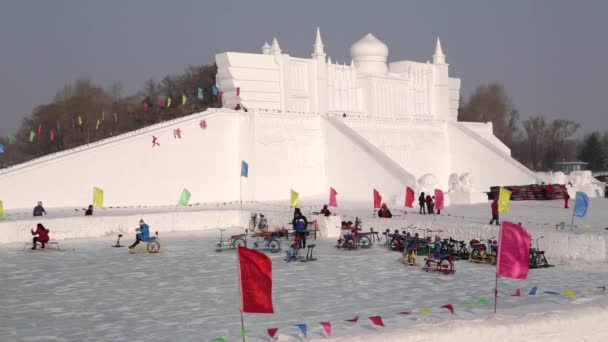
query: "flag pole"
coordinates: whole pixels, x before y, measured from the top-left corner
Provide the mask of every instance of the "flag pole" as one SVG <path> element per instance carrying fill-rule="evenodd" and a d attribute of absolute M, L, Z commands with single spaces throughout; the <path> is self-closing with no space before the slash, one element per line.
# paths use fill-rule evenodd
<path fill-rule="evenodd" d="M 498 312 L 497 311 L 497 306 L 498 288 L 498 275 L 496 272 L 495 277 L 495 287 L 494 294 L 495 298 L 494 303 L 494 313 Z"/>
<path fill-rule="evenodd" d="M 573 212 L 571 222 L 571 233 L 573 233 L 573 228 L 574 214 L 574 210 Z"/>
<path fill-rule="evenodd" d="M 241 174 L 240 181 L 240 208 L 242 211 L 243 207 L 242 192 L 242 180 L 243 178 Z"/>
<path fill-rule="evenodd" d="M 238 249 L 241 248 L 237 246 L 237 264 L 238 279 L 238 283 L 240 299 L 240 309 L 241 329 L 241 333 L 243 342 L 245 342 L 245 334 L 243 308 L 243 299 L 242 282 L 241 278 L 240 261 L 240 252 Z"/>
<path fill-rule="evenodd" d="M 246 337 L 244 325 L 244 318 L 242 310 L 240 311 L 241 323 L 241 333 L 243 342 L 247 341 L 246 340 Z"/>

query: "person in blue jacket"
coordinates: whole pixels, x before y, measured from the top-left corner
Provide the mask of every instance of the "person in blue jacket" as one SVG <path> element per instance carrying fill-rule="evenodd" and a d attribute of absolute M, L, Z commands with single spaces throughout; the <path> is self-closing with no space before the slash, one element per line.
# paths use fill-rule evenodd
<path fill-rule="evenodd" d="M 294 217 L 292 222 L 294 229 L 296 233 L 296 236 L 300 238 L 300 244 L 301 248 L 306 248 L 306 232 L 308 224 L 307 218 L 302 214 L 299 208 L 296 208 L 294 212 Z"/>
<path fill-rule="evenodd" d="M 149 239 L 149 226 L 145 223 L 143 219 L 141 219 L 139 223 L 139 228 L 135 229 L 138 233 L 136 235 L 136 241 L 128 248 L 132 249 L 141 241 L 147 242 Z"/>

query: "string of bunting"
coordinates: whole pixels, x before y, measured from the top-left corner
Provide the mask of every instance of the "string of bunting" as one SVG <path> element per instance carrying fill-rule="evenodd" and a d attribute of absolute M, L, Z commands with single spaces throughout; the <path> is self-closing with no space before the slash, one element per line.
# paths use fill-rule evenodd
<path fill-rule="evenodd" d="M 538 287 L 531 287 L 527 294 L 522 294 L 521 288 L 517 288 L 509 297 L 530 297 L 542 295 L 555 296 L 565 296 L 571 300 L 575 300 L 580 296 L 585 296 L 586 293 L 595 294 L 606 294 L 606 285 L 593 287 L 581 288 L 576 290 L 569 288 L 561 291 L 547 290 L 540 291 Z M 476 300 L 470 301 L 464 301 L 458 305 L 446 304 L 437 308 L 425 307 L 398 312 L 397 316 L 407 316 L 419 314 L 428 314 L 436 312 L 446 312 L 455 315 L 457 306 L 468 311 L 474 308 L 484 308 L 489 306 L 490 299 L 483 297 Z M 369 316 L 364 320 L 358 315 L 343 321 L 347 327 L 368 322 L 379 329 L 386 327 L 384 320 L 382 316 Z M 314 327 L 319 326 L 321 331 L 320 335 L 328 338 L 332 336 L 333 326 L 331 321 L 323 321 L 314 325 Z M 264 330 L 261 336 L 265 338 L 269 337 L 276 340 L 279 338 L 278 334 L 281 328 L 277 327 L 272 327 Z M 300 323 L 293 325 L 304 338 L 308 338 L 311 326 L 305 323 Z M 227 342 L 226 337 L 221 336 L 210 339 L 210 342 Z M 242 337 L 246 337 L 252 333 L 251 329 L 240 332 Z"/>

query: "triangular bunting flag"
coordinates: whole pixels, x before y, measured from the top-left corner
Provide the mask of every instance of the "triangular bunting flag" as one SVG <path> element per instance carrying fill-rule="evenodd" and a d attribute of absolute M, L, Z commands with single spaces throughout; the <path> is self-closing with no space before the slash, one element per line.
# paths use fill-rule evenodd
<path fill-rule="evenodd" d="M 251 331 L 247 329 L 246 329 L 241 332 L 241 336 L 242 338 L 246 338 L 247 336 Z"/>
<path fill-rule="evenodd" d="M 453 314 L 454 314 L 454 309 L 453 305 L 449 304 L 447 304 L 440 307 L 448 310 Z"/>
<path fill-rule="evenodd" d="M 466 305 L 464 306 L 468 309 L 472 309 L 473 306 L 471 302 L 465 301 L 461 304 Z"/>
<path fill-rule="evenodd" d="M 531 296 L 536 295 L 537 291 L 537 287 L 534 287 L 530 290 L 529 295 Z"/>
<path fill-rule="evenodd" d="M 218 337 L 211 339 L 210 342 L 226 342 L 226 338 L 222 337 Z"/>
<path fill-rule="evenodd" d="M 332 329 L 331 322 L 319 322 L 319 323 L 323 328 L 327 336 L 327 337 L 331 337 L 332 331 Z"/>
<path fill-rule="evenodd" d="M 544 291 L 545 294 L 555 295 L 559 295 L 560 294 L 554 291 Z"/>
<path fill-rule="evenodd" d="M 307 325 L 305 324 L 299 324 L 297 325 L 296 325 L 304 336 L 305 337 L 307 337 Z"/>
<path fill-rule="evenodd" d="M 369 318 L 374 325 L 385 327 L 385 326 L 381 317 L 382 316 L 371 316 Z"/>
<path fill-rule="evenodd" d="M 346 322 L 357 323 L 359 319 L 359 316 L 355 316 L 354 318 L 345 320 Z"/>
<path fill-rule="evenodd" d="M 571 298 L 572 299 L 576 299 L 577 297 L 575 292 L 571 289 L 566 289 L 565 291 L 564 289 L 564 294 Z"/>
<path fill-rule="evenodd" d="M 521 293 L 519 287 L 515 292 L 515 293 L 510 296 L 521 296 Z"/>
<path fill-rule="evenodd" d="M 421 308 L 419 311 L 422 313 L 431 313 L 432 311 L 432 309 L 427 307 L 428 308 Z"/>
<path fill-rule="evenodd" d="M 478 305 L 482 305 L 483 306 L 488 305 L 488 300 L 485 298 L 480 298 L 477 302 Z"/>
<path fill-rule="evenodd" d="M 403 312 L 399 312 L 399 314 L 404 315 L 409 315 L 413 313 L 410 311 L 401 311 Z"/>
<path fill-rule="evenodd" d="M 267 329 L 267 333 L 271 338 L 275 338 L 276 334 L 277 333 L 279 329 L 277 328 L 269 328 Z"/>

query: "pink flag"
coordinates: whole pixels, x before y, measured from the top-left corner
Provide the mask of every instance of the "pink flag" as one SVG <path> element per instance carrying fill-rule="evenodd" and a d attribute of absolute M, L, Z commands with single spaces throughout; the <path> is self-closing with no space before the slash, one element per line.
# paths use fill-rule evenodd
<path fill-rule="evenodd" d="M 337 194 L 336 190 L 330 187 L 330 193 L 329 206 L 336 207 L 337 207 L 337 200 L 336 196 Z"/>
<path fill-rule="evenodd" d="M 510 296 L 521 296 L 521 292 L 519 288 L 518 288 L 515 293 Z"/>
<path fill-rule="evenodd" d="M 240 96 L 240 87 L 237 87 L 236 90 L 236 96 Z"/>
<path fill-rule="evenodd" d="M 503 221 L 501 225 L 499 240 L 496 272 L 497 276 L 518 279 L 526 279 L 529 271 L 529 258 L 530 236 L 526 230 L 520 225 L 507 221 Z"/>
<path fill-rule="evenodd" d="M 434 191 L 435 201 L 435 209 L 440 210 L 442 210 L 444 207 L 444 196 L 443 191 L 439 189 L 435 189 Z"/>
<path fill-rule="evenodd" d="M 275 338 L 275 336 L 278 330 L 278 328 L 271 328 L 267 329 L 267 332 L 270 337 Z"/>
<path fill-rule="evenodd" d="M 327 335 L 327 337 L 331 337 L 332 329 L 331 323 L 329 322 L 321 322 L 319 323 L 323 328 L 324 330 Z"/>
<path fill-rule="evenodd" d="M 373 189 L 374 207 L 374 209 L 379 209 L 381 206 L 382 198 L 379 192 L 375 189 Z"/>

